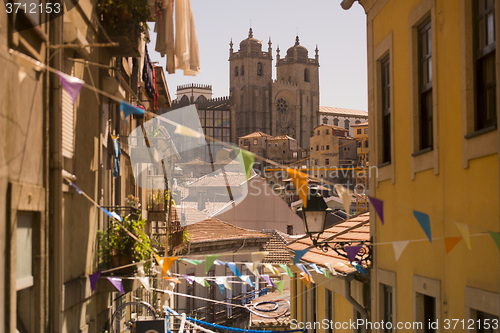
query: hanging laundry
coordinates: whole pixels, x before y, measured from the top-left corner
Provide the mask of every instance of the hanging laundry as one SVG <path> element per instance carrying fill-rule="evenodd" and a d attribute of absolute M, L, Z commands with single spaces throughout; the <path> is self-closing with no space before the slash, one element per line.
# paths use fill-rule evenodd
<path fill-rule="evenodd" d="M 113 142 L 113 146 L 114 150 L 113 155 L 114 166 L 113 167 L 113 177 L 118 177 L 120 172 L 120 157 L 121 153 L 119 143 L 117 138 L 112 138 Z"/>

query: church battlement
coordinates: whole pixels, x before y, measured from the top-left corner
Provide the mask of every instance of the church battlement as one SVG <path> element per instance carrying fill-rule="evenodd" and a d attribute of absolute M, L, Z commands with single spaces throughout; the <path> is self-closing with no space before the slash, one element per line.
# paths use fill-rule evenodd
<path fill-rule="evenodd" d="M 284 85 L 297 86 L 299 85 L 295 82 L 290 82 L 286 80 L 280 80 L 276 79 L 272 81 L 274 82 L 273 83 L 281 84 Z"/>
<path fill-rule="evenodd" d="M 177 90 L 180 90 L 194 88 L 210 90 L 212 90 L 212 85 L 209 85 L 192 83 L 190 84 L 181 85 L 177 86 Z"/>

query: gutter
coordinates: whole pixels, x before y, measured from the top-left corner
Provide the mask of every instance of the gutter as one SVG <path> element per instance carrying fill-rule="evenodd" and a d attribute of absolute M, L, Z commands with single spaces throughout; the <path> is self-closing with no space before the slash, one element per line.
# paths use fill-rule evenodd
<path fill-rule="evenodd" d="M 359 312 L 364 320 L 368 320 L 368 313 L 366 308 L 365 308 L 356 301 L 351 295 L 351 282 L 354 278 L 353 275 L 348 275 L 344 277 L 345 285 L 345 294 L 344 296 L 349 303 Z"/>

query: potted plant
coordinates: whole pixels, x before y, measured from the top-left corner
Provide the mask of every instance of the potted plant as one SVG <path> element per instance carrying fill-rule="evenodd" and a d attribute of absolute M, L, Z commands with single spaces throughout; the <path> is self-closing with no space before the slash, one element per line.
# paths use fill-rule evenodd
<path fill-rule="evenodd" d="M 150 240 L 145 231 L 145 220 L 141 218 L 135 219 L 130 216 L 123 217 L 123 223 L 113 222 L 108 229 L 98 232 L 99 256 L 100 265 L 101 269 L 108 269 L 123 266 L 135 262 L 144 261 L 150 257 Z M 126 268 L 122 270 L 113 271 L 113 273 L 120 274 L 130 274 L 134 272 L 135 267 L 131 265 L 130 269 Z M 127 231 L 133 234 L 139 241 L 133 239 Z"/>

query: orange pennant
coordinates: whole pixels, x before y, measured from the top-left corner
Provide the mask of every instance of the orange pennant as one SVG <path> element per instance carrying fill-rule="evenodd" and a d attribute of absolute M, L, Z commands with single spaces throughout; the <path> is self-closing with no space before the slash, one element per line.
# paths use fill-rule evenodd
<path fill-rule="evenodd" d="M 307 207 L 308 189 L 308 178 L 307 174 L 301 172 L 295 169 L 289 168 L 286 169 L 286 170 L 290 176 L 300 197 L 301 198 L 303 203 L 303 207 L 305 208 Z"/>
<path fill-rule="evenodd" d="M 165 275 L 167 271 L 169 271 L 172 265 L 178 258 L 179 257 L 165 257 L 163 258 L 162 271 L 162 276 L 164 276 Z"/>
<path fill-rule="evenodd" d="M 456 237 L 449 237 L 445 238 L 445 242 L 446 254 L 447 254 L 452 251 L 452 250 L 458 243 L 463 238 L 460 236 Z"/>
<path fill-rule="evenodd" d="M 303 276 L 299 279 L 301 280 L 305 283 L 308 289 L 310 288 L 310 281 L 308 275 L 303 272 L 302 271 L 300 275 Z"/>
<path fill-rule="evenodd" d="M 179 284 L 182 282 L 177 278 L 173 277 L 163 277 L 164 280 L 165 278 L 165 280 Z"/>

